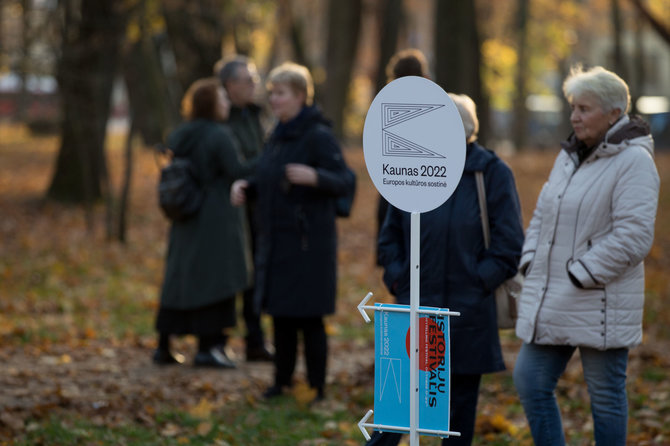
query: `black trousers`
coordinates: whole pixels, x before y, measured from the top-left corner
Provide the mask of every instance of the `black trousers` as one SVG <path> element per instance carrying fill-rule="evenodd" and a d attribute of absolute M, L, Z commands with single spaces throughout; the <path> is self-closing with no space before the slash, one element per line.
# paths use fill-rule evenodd
<path fill-rule="evenodd" d="M 246 349 L 265 348 L 264 335 L 261 324 L 261 313 L 254 304 L 254 287 L 243 291 L 243 317 L 247 331 L 246 340 Z M 247 207 L 247 218 L 249 222 L 251 248 L 252 258 L 255 257 L 257 232 L 255 214 L 255 206 L 250 203 Z"/>
<path fill-rule="evenodd" d="M 473 439 L 476 415 L 476 411 L 481 375 L 463 375 L 453 374 L 451 377 L 451 396 L 450 400 L 451 406 L 450 431 L 460 432 L 461 436 L 454 436 L 443 439 L 442 444 L 445 446 L 470 446 Z M 370 441 L 365 444 L 368 446 L 397 446 L 402 438 L 402 434 L 386 432 L 381 432 L 375 431 Z"/>
<path fill-rule="evenodd" d="M 261 313 L 256 311 L 254 303 L 254 289 L 252 288 L 243 292 L 243 317 L 247 332 L 245 340 L 247 349 L 259 348 L 264 347 L 264 335 L 261 324 Z"/>
<path fill-rule="evenodd" d="M 327 338 L 322 317 L 273 317 L 275 352 L 275 386 L 291 386 L 297 358 L 299 332 L 302 332 L 308 381 L 310 386 L 322 391 L 325 385 L 327 354 Z"/>

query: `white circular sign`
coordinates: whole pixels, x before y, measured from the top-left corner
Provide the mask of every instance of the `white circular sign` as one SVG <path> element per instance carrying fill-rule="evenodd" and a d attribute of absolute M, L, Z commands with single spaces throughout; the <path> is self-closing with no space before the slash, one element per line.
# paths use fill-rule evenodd
<path fill-rule="evenodd" d="M 441 87 L 426 78 L 411 76 L 397 79 L 386 85 L 373 100 L 366 117 L 363 134 L 364 156 L 368 172 L 376 188 L 385 199 L 394 206 L 408 212 L 426 212 L 437 208 L 449 198 L 459 183 L 464 168 L 466 149 L 464 129 L 460 115 L 453 101 Z"/>

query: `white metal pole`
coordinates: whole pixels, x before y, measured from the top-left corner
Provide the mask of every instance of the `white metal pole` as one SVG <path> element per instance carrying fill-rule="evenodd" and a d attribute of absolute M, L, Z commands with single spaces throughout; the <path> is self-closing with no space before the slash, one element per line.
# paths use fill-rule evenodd
<path fill-rule="evenodd" d="M 419 373 L 419 334 L 418 313 L 420 297 L 420 212 L 411 212 L 410 259 L 410 434 L 410 446 L 419 446 L 419 415 L 418 398 L 419 382 L 418 377 Z"/>

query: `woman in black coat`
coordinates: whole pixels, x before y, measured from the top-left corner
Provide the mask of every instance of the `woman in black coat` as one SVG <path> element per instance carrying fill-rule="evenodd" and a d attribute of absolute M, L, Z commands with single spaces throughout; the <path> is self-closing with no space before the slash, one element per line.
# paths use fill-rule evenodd
<path fill-rule="evenodd" d="M 473 437 L 479 387 L 482 374 L 504 370 L 496 316 L 495 289 L 507 279 L 515 275 L 524 239 L 519 201 L 512 171 L 495 154 L 476 143 L 478 124 L 474 104 L 469 97 L 462 95 L 451 95 L 463 120 L 467 139 L 466 156 L 463 175 L 453 195 L 442 206 L 421 215 L 420 289 L 421 293 L 420 304 L 458 311 L 461 315 L 450 319 L 451 391 L 450 429 L 462 434 L 443 440 L 444 445 L 470 445 Z M 384 282 L 400 304 L 410 304 L 410 214 L 393 207 L 388 210 L 379 238 L 379 253 L 384 272 Z M 475 176 L 476 171 L 483 172 L 486 191 L 491 241 L 489 249 L 485 248 Z M 385 433 L 381 435 L 376 433 L 368 445 L 396 445 L 400 439 L 400 434 Z"/>
<path fill-rule="evenodd" d="M 273 318 L 275 351 L 275 384 L 264 393 L 267 398 L 280 395 L 284 387 L 291 386 L 296 361 L 298 333 L 302 331 L 309 383 L 319 398 L 323 398 L 327 360 L 327 340 L 323 317 L 335 312 L 336 280 L 336 226 L 335 199 L 345 194 L 349 186 L 344 172 L 346 168 L 339 144 L 319 110 L 312 105 L 313 85 L 311 76 L 307 68 L 293 63 L 286 63 L 270 71 L 268 83 L 270 93 L 269 102 L 273 112 L 279 121 L 264 150 L 253 179 L 236 181 L 231 191 L 233 203 L 243 204 L 248 196 L 257 198 L 258 233 L 256 242 L 255 273 L 256 300 Z"/>
<path fill-rule="evenodd" d="M 170 353 L 169 338 L 171 334 L 196 334 L 199 339 L 198 352 L 194 359 L 195 365 L 231 368 L 235 366 L 225 353 L 226 337 L 222 330 L 236 325 L 234 294 L 247 288 L 251 282 L 251 263 L 248 231 L 242 210 L 230 204 L 230 187 L 233 181 L 251 173 L 256 163 L 255 159 L 245 161 L 231 132 L 224 123 L 228 116 L 230 105 L 224 90 L 217 79 L 204 79 L 195 82 L 186 94 L 182 106 L 186 121 L 168 137 L 168 145 L 176 157 L 188 157 L 192 162 L 204 191 L 204 200 L 196 215 L 184 221 L 174 221 L 170 228 L 167 258 L 156 327 L 159 334 L 159 345 L 152 359 L 159 364 L 182 363 L 183 357 Z"/>

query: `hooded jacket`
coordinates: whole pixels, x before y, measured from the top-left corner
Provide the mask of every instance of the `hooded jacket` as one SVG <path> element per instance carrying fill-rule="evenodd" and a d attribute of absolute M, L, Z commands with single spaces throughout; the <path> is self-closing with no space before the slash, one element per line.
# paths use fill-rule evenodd
<path fill-rule="evenodd" d="M 573 135 L 566 141 L 541 192 L 526 235 L 520 266 L 526 277 L 519 303 L 516 333 L 524 342 L 541 344 L 583 346 L 604 350 L 638 345 L 642 339 L 642 320 L 644 297 L 644 259 L 652 245 L 659 190 L 659 178 L 653 159 L 653 140 L 645 123 L 640 118 L 623 116 L 607 133 L 604 139 L 593 150 L 585 152 Z"/>
<path fill-rule="evenodd" d="M 346 167 L 340 146 L 327 121 L 316 106 L 306 107 L 291 121 L 277 125 L 263 151 L 255 174 L 250 180 L 247 198 L 256 199 L 257 230 L 255 258 L 255 303 L 272 316 L 287 317 L 317 317 L 335 312 L 337 245 L 335 199 L 345 194 L 349 186 L 345 172 Z M 316 169 L 318 179 L 315 187 L 291 185 L 286 178 L 285 171 L 288 163 L 306 164 Z"/>

